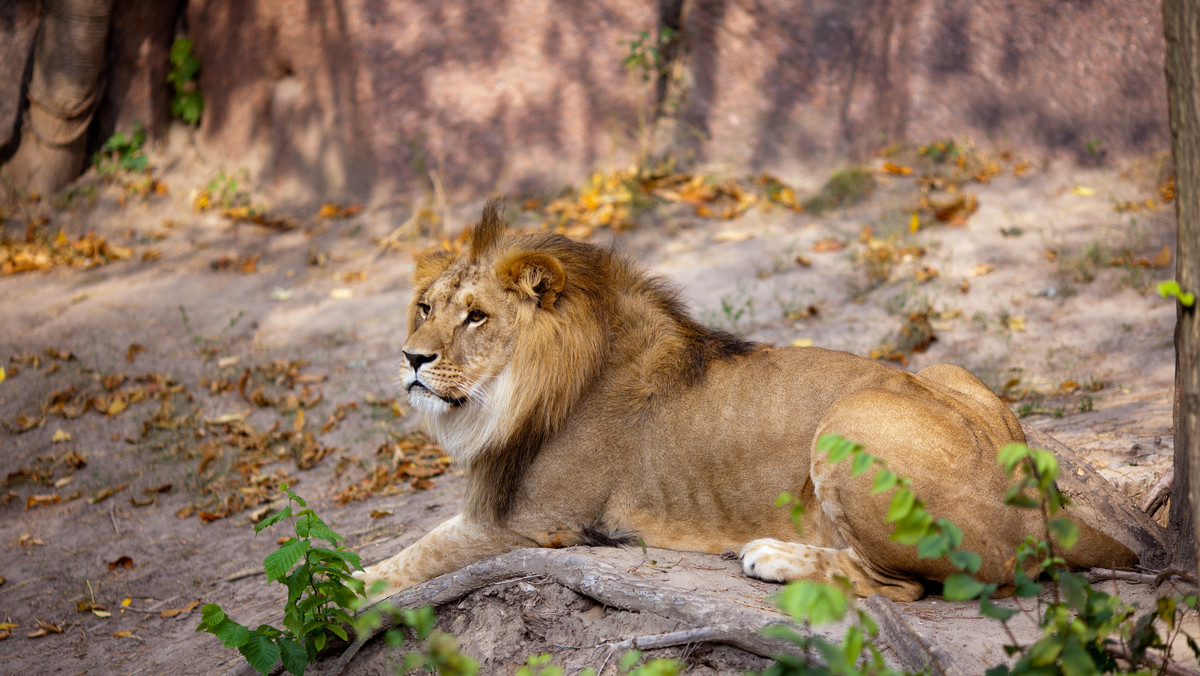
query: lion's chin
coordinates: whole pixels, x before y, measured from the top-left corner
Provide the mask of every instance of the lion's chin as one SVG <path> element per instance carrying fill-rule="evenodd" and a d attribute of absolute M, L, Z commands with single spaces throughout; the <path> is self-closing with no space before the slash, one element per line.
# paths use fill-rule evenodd
<path fill-rule="evenodd" d="M 430 389 L 419 381 L 414 381 L 407 389 L 410 404 L 422 411 L 426 404 L 434 404 L 436 412 L 442 412 L 463 406 L 468 400 L 464 397 L 456 397 L 440 395 Z M 440 403 L 445 406 L 438 408 L 436 405 Z"/>

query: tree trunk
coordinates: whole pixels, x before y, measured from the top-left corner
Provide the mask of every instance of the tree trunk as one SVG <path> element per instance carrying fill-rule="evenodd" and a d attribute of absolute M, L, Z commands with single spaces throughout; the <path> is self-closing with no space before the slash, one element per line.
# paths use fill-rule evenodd
<path fill-rule="evenodd" d="M 84 167 L 88 129 L 102 91 L 100 76 L 102 71 L 110 16 L 114 0 L 44 0 L 44 11 L 35 46 L 33 71 L 27 94 L 28 108 L 22 125 L 20 146 L 4 170 L 16 189 L 49 193 L 61 187 L 78 176 Z"/>
<path fill-rule="evenodd" d="M 1164 21 L 1170 121 L 1175 171 L 1177 230 L 1176 278 L 1183 291 L 1200 295 L 1200 0 L 1164 0 Z M 1176 365 L 1174 423 L 1174 484 L 1169 525 L 1175 564 L 1192 567 L 1200 560 L 1194 526 L 1200 522 L 1200 371 L 1200 314 L 1196 305 L 1187 307 L 1178 303 L 1175 337 Z"/>

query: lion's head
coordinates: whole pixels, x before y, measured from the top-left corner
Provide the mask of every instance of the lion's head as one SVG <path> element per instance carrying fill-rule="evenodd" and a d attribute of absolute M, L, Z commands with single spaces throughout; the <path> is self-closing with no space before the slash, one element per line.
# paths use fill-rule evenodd
<path fill-rule="evenodd" d="M 511 453 L 513 447 L 536 447 L 562 420 L 602 362 L 604 344 L 599 324 L 603 290 L 595 286 L 607 258 L 593 247 L 551 234 L 505 235 L 498 200 L 487 204 L 480 222 L 474 227 L 466 252 L 457 256 L 438 248 L 420 255 L 415 271 L 413 299 L 409 309 L 409 336 L 404 345 L 398 380 L 413 407 L 424 415 L 434 436 L 461 465 L 470 467 L 488 454 Z"/>
<path fill-rule="evenodd" d="M 525 467 L 573 410 L 589 387 L 608 405 L 632 412 L 701 378 L 709 360 L 758 349 L 756 345 L 699 325 L 689 317 L 674 288 L 613 251 L 550 233 L 506 235 L 498 201 L 492 200 L 473 229 L 465 252 L 458 255 L 437 248 L 417 258 L 407 338 L 399 368 L 399 382 L 413 408 L 423 414 L 433 435 L 459 464 L 469 469 L 473 481 L 487 482 L 490 488 L 477 493 L 499 496 L 497 504 L 477 506 L 482 514 L 502 519 Z"/>

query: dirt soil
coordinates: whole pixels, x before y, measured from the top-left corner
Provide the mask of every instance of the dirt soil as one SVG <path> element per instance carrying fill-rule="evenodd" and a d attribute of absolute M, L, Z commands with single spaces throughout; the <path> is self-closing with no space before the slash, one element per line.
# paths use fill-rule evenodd
<path fill-rule="evenodd" d="M 201 603 L 219 603 L 243 625 L 275 620 L 282 611 L 282 589 L 265 583 L 260 564 L 283 531 L 254 536 L 250 519 L 279 504 L 275 485 L 287 479 L 367 563 L 386 557 L 458 511 L 463 486 L 396 401 L 392 374 L 403 343 L 413 253 L 438 239 L 430 231 L 403 230 L 397 248 L 378 245 L 413 214 L 411 205 L 378 204 L 337 219 L 292 213 L 288 226 L 231 221 L 217 210 L 195 211 L 193 198 L 219 171 L 178 142 L 152 160 L 166 193 L 143 197 L 89 174 L 60 199 L 6 206 L 0 236 L 20 243 L 31 226 L 46 240 L 101 236 L 117 261 L 90 268 L 66 265 L 0 277 L 0 421 L 0 622 L 16 623 L 0 646 L 3 673 L 214 674 L 234 667 L 240 658 L 210 635 L 195 633 Z M 1078 450 L 1124 493 L 1137 502 L 1170 466 L 1174 306 L 1153 293 L 1153 282 L 1173 277 L 1174 205 L 1161 203 L 1161 158 L 1096 170 L 1052 162 L 1022 167 L 1006 158 L 999 174 L 962 184 L 979 209 L 940 221 L 923 212 L 912 232 L 919 195 L 916 177 L 882 171 L 868 200 L 818 216 L 760 204 L 729 220 L 699 217 L 691 204 L 659 204 L 639 214 L 637 228 L 591 233 L 677 281 L 703 321 L 779 345 L 808 344 L 904 359 L 909 370 L 948 360 L 974 370 L 1030 423 Z M 525 656 L 549 650 L 567 667 L 601 666 L 611 642 L 687 628 L 672 615 L 618 610 L 541 578 L 493 584 L 441 609 L 440 625 L 455 632 L 488 673 L 512 673 Z M 637 549 L 578 552 L 641 579 L 773 613 L 768 597 L 779 587 L 744 579 L 736 563 L 715 557 Z M 972 608 L 935 597 L 897 606 L 901 617 L 960 673 L 979 673 L 1003 659 L 1004 633 Z M 741 673 L 765 662 L 728 645 L 695 644 L 650 653 L 684 657 L 693 673 Z M 456 233 L 476 214 L 482 201 L 446 208 L 446 231 Z M 813 194 L 829 174 L 787 177 L 800 195 Z M 1126 600 L 1152 604 L 1155 589 L 1121 583 Z M 517 227 L 538 227 L 543 216 L 513 207 Z M 359 673 L 386 672 L 387 660 L 365 656 Z"/>

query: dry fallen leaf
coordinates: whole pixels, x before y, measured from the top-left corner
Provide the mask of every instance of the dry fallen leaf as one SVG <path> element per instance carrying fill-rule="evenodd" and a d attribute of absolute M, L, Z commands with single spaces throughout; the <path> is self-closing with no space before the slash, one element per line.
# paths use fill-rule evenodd
<path fill-rule="evenodd" d="M 128 630 L 124 630 L 116 632 L 111 636 L 121 638 L 132 638 L 133 636 L 132 632 Z"/>
<path fill-rule="evenodd" d="M 8 639 L 11 635 L 11 630 L 19 626 L 17 623 L 9 622 L 0 622 L 0 640 Z"/>
<path fill-rule="evenodd" d="M 746 231 L 724 230 L 714 234 L 712 237 L 712 242 L 741 242 L 754 238 L 754 233 Z"/>
<path fill-rule="evenodd" d="M 98 503 L 127 488 L 128 484 L 124 484 L 117 486 L 104 489 L 99 492 L 94 496 L 88 499 L 89 504 L 94 504 Z"/>
<path fill-rule="evenodd" d="M 981 263 L 976 265 L 971 274 L 971 276 L 980 277 L 988 274 L 994 270 L 996 266 L 991 263 Z"/>
<path fill-rule="evenodd" d="M 330 294 L 331 298 L 339 300 L 345 300 L 353 297 L 353 292 L 351 289 L 343 288 L 336 288 L 331 290 Z"/>
<path fill-rule="evenodd" d="M 63 443 L 71 440 L 71 434 L 60 428 L 58 428 L 54 433 L 51 439 L 52 443 Z"/>
<path fill-rule="evenodd" d="M 897 165 L 889 161 L 885 161 L 882 166 L 883 172 L 890 174 L 902 176 L 907 176 L 913 173 L 913 169 L 908 166 Z"/>
<path fill-rule="evenodd" d="M 21 547 L 43 546 L 47 543 L 32 536 L 31 534 L 26 533 L 19 536 L 16 544 Z"/>
<path fill-rule="evenodd" d="M 1026 331 L 1025 321 L 1025 317 L 1021 316 L 1009 316 L 1006 320 L 1006 326 L 1012 331 Z"/>
<path fill-rule="evenodd" d="M 1095 196 L 1095 189 L 1088 186 L 1082 185 L 1073 187 L 1073 193 L 1078 196 L 1085 197 Z"/>
<path fill-rule="evenodd" d="M 1163 268 L 1167 267 L 1170 263 L 1171 259 L 1171 254 L 1170 247 L 1165 244 L 1160 251 L 1151 262 L 1154 267 Z"/>
<path fill-rule="evenodd" d="M 392 515 L 394 513 L 390 510 L 375 509 L 370 512 L 369 517 L 373 519 L 377 519 Z"/>
<path fill-rule="evenodd" d="M 39 629 L 26 635 L 29 638 L 38 638 L 46 636 L 52 633 L 59 634 L 63 634 L 63 629 L 59 626 L 52 623 L 46 622 L 39 620 L 34 620 L 39 627 Z"/>
<path fill-rule="evenodd" d="M 183 608 L 174 608 L 163 610 L 160 614 L 160 619 L 165 619 L 190 612 L 199 606 L 200 600 L 195 600 Z"/>
<path fill-rule="evenodd" d="M 109 570 L 114 570 L 118 568 L 132 569 L 134 567 L 134 563 L 131 557 L 125 555 L 107 564 Z M 122 605 L 128 605 L 124 601 Z"/>
<path fill-rule="evenodd" d="M 61 496 L 57 494 L 43 494 L 39 495 L 30 495 L 27 499 L 25 506 L 26 511 L 32 507 L 39 506 L 43 506 L 57 503 L 61 501 Z"/>
<path fill-rule="evenodd" d="M 831 252 L 840 250 L 845 247 L 845 242 L 842 240 L 834 236 L 830 236 L 820 240 L 813 245 L 813 250 L 817 252 Z"/>

